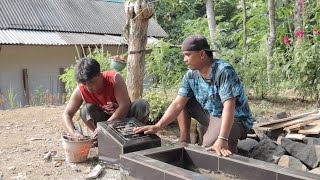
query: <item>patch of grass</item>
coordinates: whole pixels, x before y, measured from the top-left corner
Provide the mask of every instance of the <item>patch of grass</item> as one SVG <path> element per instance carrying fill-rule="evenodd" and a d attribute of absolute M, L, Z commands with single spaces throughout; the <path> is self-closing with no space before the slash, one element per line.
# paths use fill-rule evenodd
<path fill-rule="evenodd" d="M 261 116 L 270 117 L 274 114 L 281 112 L 286 112 L 290 117 L 290 115 L 299 113 L 307 110 L 314 109 L 316 103 L 312 101 L 304 100 L 295 98 L 281 97 L 268 98 L 264 99 L 263 100 L 250 97 L 249 98 L 249 104 L 254 117 Z"/>

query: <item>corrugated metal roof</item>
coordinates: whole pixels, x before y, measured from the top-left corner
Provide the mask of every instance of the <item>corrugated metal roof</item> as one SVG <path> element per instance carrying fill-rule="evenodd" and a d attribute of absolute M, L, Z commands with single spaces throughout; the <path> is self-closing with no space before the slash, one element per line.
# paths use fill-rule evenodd
<path fill-rule="evenodd" d="M 87 45 L 102 45 L 100 44 L 109 45 L 115 45 L 126 44 L 126 42 L 121 36 L 105 35 L 90 34 L 82 33 L 76 33 L 52 32 L 21 30 L 0 30 L 0 44 L 13 44 L 36 45 L 75 45 L 73 44 L 80 45 L 80 44 Z"/>
<path fill-rule="evenodd" d="M 123 3 L 106 2 L 89 0 L 0 0 L 0 29 L 12 29 L 31 30 L 48 31 L 71 32 L 83 33 L 104 34 L 121 35 L 126 20 L 126 16 Z M 149 20 L 148 35 L 156 37 L 167 37 L 166 32 L 156 23 L 154 19 Z"/>

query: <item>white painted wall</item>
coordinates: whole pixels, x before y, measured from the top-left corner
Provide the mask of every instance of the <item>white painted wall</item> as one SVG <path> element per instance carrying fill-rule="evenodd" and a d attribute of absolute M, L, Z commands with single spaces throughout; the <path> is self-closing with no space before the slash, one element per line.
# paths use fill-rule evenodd
<path fill-rule="evenodd" d="M 59 82 L 58 78 L 59 74 L 59 68 L 64 68 L 68 67 L 72 64 L 75 64 L 75 59 L 77 56 L 77 52 L 75 46 L 39 46 L 17 45 L 1 45 L 0 52 L 0 86 L 1 92 L 7 96 L 7 92 L 10 87 L 10 82 L 16 96 L 16 104 L 24 106 L 25 104 L 25 99 L 23 93 L 23 69 L 28 69 L 28 78 L 30 94 L 30 97 L 35 96 L 37 88 L 42 87 L 43 92 L 47 91 L 52 94 L 57 94 L 59 91 Z M 116 54 L 118 47 L 116 46 L 109 46 L 103 50 L 107 50 L 112 54 Z"/>

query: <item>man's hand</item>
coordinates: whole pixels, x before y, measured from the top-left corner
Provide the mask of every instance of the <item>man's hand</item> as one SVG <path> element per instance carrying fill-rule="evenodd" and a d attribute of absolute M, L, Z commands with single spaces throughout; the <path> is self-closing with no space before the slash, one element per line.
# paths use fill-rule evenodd
<path fill-rule="evenodd" d="M 76 130 L 74 132 L 70 134 L 71 137 L 76 138 L 84 138 L 84 137 L 81 133 Z"/>
<path fill-rule="evenodd" d="M 227 141 L 221 139 L 217 139 L 214 144 L 210 147 L 206 148 L 206 150 L 210 151 L 214 150 L 219 156 L 228 156 L 232 154 L 233 153 L 229 150 L 228 143 Z"/>
<path fill-rule="evenodd" d="M 92 139 L 96 139 L 97 137 L 97 128 L 94 130 L 94 133 L 93 131 L 91 135 Z"/>
<path fill-rule="evenodd" d="M 156 125 L 149 125 L 145 126 L 139 127 L 133 129 L 133 132 L 137 134 L 140 133 L 149 134 L 153 134 L 157 133 L 160 129 L 160 127 Z"/>

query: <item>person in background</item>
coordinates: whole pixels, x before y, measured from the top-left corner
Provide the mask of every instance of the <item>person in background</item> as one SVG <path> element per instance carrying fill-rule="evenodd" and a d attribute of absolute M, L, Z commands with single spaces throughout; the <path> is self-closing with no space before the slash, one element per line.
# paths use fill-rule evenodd
<path fill-rule="evenodd" d="M 143 99 L 138 99 L 131 103 L 124 80 L 123 79 L 120 74 L 114 71 L 108 71 L 100 72 L 100 65 L 96 60 L 84 58 L 77 63 L 75 67 L 75 78 L 79 85 L 75 88 L 65 109 L 62 116 L 62 123 L 65 131 L 72 137 L 84 137 L 81 133 L 75 129 L 72 119 L 76 112 L 80 109 L 80 117 L 89 129 L 96 135 L 97 122 L 110 121 L 127 117 L 134 117 L 143 123 L 147 123 L 149 111 L 149 103 Z"/>
<path fill-rule="evenodd" d="M 237 152 L 237 147 L 238 139 L 245 139 L 249 130 L 253 124 L 253 119 L 242 83 L 232 65 L 225 61 L 220 59 L 215 59 L 206 38 L 202 35 L 192 35 L 184 40 L 182 44 L 182 52 L 184 56 L 184 61 L 187 65 L 189 69 L 183 78 L 177 96 L 165 112 L 163 116 L 155 125 L 151 125 L 135 128 L 133 132 L 138 133 L 152 134 L 156 133 L 170 123 L 176 119 L 178 120 L 180 135 L 179 141 L 183 143 L 190 143 L 190 130 L 191 118 L 195 119 L 207 129 L 203 137 L 203 146 L 208 150 L 213 150 L 219 155 L 227 156 Z"/>

